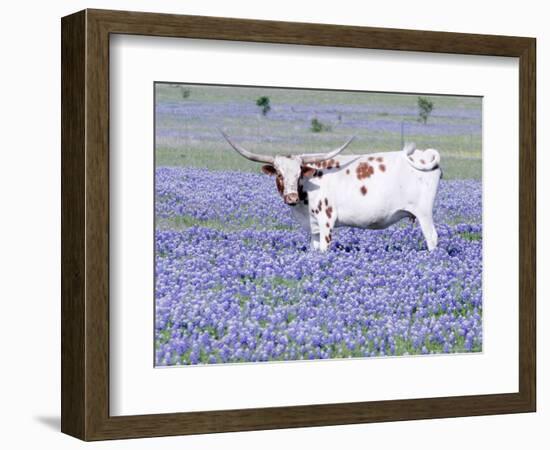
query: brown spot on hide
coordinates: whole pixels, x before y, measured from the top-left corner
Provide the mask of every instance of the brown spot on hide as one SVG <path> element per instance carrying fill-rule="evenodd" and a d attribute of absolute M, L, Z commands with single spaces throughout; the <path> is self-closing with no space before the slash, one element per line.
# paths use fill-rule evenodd
<path fill-rule="evenodd" d="M 322 202 L 323 201 L 319 200 L 317 208 L 319 211 L 322 211 Z"/>
<path fill-rule="evenodd" d="M 328 206 L 328 198 L 325 198 L 324 201 L 326 206 Z"/>
<path fill-rule="evenodd" d="M 325 240 L 327 244 L 330 242 L 328 234 L 326 237 L 325 235 Z"/>
<path fill-rule="evenodd" d="M 326 226 L 328 228 L 330 228 L 330 225 L 327 221 Z"/>
<path fill-rule="evenodd" d="M 273 166 L 269 165 L 263 165 L 261 169 L 263 173 L 267 174 L 268 175 L 274 175 L 277 173 L 275 168 Z"/>
<path fill-rule="evenodd" d="M 350 170 L 348 169 L 346 169 L 346 174 L 348 174 L 349 176 Z"/>
<path fill-rule="evenodd" d="M 326 210 L 326 214 L 329 219 L 332 217 L 332 213 L 333 209 L 332 206 L 329 206 Z"/>
<path fill-rule="evenodd" d="M 380 164 L 379 167 L 380 171 L 385 172 L 386 168 L 387 167 L 383 164 Z"/>
<path fill-rule="evenodd" d="M 383 162 L 383 157 L 377 157 L 376 160 L 378 162 Z"/>
<path fill-rule="evenodd" d="M 322 169 L 327 169 L 329 170 L 335 168 L 339 168 L 340 166 L 340 162 L 334 159 L 328 159 L 330 160 L 326 160 L 319 162 L 314 163 L 315 166 Z"/>
<path fill-rule="evenodd" d="M 374 173 L 374 169 L 370 164 L 363 162 L 357 165 L 356 171 L 357 177 L 360 181 L 362 179 L 368 178 Z"/>
<path fill-rule="evenodd" d="M 278 190 L 281 195 L 283 195 L 284 191 L 284 179 L 282 175 L 277 175 L 276 180 L 276 185 Z"/>
<path fill-rule="evenodd" d="M 374 161 L 375 158 L 373 156 L 369 156 L 371 157 L 368 157 L 368 161 Z"/>
<path fill-rule="evenodd" d="M 423 159 L 420 160 L 421 164 L 425 164 L 425 160 Z"/>
<path fill-rule="evenodd" d="M 312 208 L 311 213 L 314 214 L 315 212 L 314 208 L 313 210 Z"/>
<path fill-rule="evenodd" d="M 364 186 L 363 185 L 360 189 L 362 195 L 366 195 L 367 193 L 367 188 Z"/>
<path fill-rule="evenodd" d="M 316 171 L 316 169 L 312 167 L 306 166 L 302 166 L 301 169 L 301 176 L 308 178 L 315 175 Z"/>

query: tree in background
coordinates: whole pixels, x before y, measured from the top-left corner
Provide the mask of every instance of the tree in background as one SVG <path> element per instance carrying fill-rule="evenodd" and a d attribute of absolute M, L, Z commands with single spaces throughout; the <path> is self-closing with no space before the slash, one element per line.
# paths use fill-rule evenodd
<path fill-rule="evenodd" d="M 191 93 L 191 89 L 186 87 L 180 87 L 180 90 L 182 98 L 186 99 L 190 97 Z"/>
<path fill-rule="evenodd" d="M 266 116 L 271 109 L 270 101 L 269 97 L 265 96 L 264 96 L 257 98 L 256 105 L 260 107 L 263 116 Z"/>
<path fill-rule="evenodd" d="M 431 113 L 434 107 L 434 106 L 433 102 L 432 102 L 426 98 L 422 97 L 418 97 L 419 119 L 419 120 L 425 124 L 426 124 Z"/>
<path fill-rule="evenodd" d="M 311 126 L 310 130 L 313 132 L 331 131 L 333 128 L 329 125 L 324 124 L 316 118 L 313 118 L 311 122 Z"/>

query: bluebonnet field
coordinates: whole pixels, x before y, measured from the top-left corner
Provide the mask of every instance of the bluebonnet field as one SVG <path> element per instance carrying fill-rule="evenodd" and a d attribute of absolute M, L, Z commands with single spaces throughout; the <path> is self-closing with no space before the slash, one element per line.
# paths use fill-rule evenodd
<path fill-rule="evenodd" d="M 189 101 L 177 99 L 178 87 L 162 86 L 157 98 L 156 241 L 156 365 L 171 365 L 337 358 L 481 351 L 482 347 L 482 217 L 480 169 L 480 149 L 467 146 L 480 139 L 480 103 L 466 104 L 448 99 L 431 127 L 411 122 L 409 130 L 427 135 L 420 138 L 428 140 L 441 136 L 440 145 L 449 143 L 450 179 L 442 179 L 434 212 L 440 242 L 437 249 L 429 254 L 418 225 L 403 221 L 385 230 L 337 229 L 328 253 L 310 251 L 308 234 L 299 227 L 277 193 L 273 179 L 259 173 L 259 169 L 224 147 L 211 123 L 233 128 L 248 139 L 253 152 L 258 127 L 270 127 L 273 149 L 283 145 L 297 151 L 313 143 L 335 141 L 355 127 L 378 138 L 380 143 L 394 149 L 403 115 L 415 115 L 415 109 L 394 99 L 373 101 L 363 106 L 331 103 L 315 96 L 315 104 L 299 98 L 300 104 L 284 103 L 271 117 L 259 118 L 253 102 L 236 102 L 234 106 L 218 92 L 193 87 Z M 334 132 L 311 137 L 307 122 L 294 120 L 302 129 L 283 129 L 284 122 L 294 123 L 280 110 L 311 111 L 325 123 L 335 114 Z M 387 112 L 379 124 L 369 116 Z M 194 90 L 206 98 L 192 102 Z M 187 117 L 187 126 L 176 125 Z M 349 123 L 338 128 L 337 121 Z"/>

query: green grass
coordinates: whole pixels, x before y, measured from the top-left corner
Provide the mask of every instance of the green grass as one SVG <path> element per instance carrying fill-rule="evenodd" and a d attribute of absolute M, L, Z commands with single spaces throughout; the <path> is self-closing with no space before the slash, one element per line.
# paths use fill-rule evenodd
<path fill-rule="evenodd" d="M 230 149 L 205 143 L 202 151 L 189 148 L 173 149 L 175 148 L 158 147 L 156 154 L 156 165 L 161 166 L 186 166 L 206 168 L 213 170 L 230 170 L 260 173 L 260 165 L 242 158 Z M 442 157 L 442 168 L 445 179 L 481 179 L 481 157 L 447 155 Z M 389 148 L 385 149 L 377 148 L 346 149 L 346 154 L 357 154 L 392 150 Z M 302 153 L 319 151 L 319 148 L 308 148 L 304 146 Z M 340 145 L 341 141 L 334 140 L 334 146 Z M 329 150 L 329 146 L 324 145 L 322 150 Z M 294 149 L 288 153 L 298 153 Z M 245 147 L 247 142 L 241 142 Z M 269 145 L 265 147 L 273 147 Z"/>
<path fill-rule="evenodd" d="M 184 230 L 185 229 L 196 226 L 227 232 L 254 229 L 262 229 L 266 226 L 258 223 L 255 219 L 240 220 L 238 223 L 230 222 L 225 222 L 220 220 L 210 219 L 209 220 L 199 219 L 186 215 L 167 218 L 157 218 L 156 229 Z M 270 229 L 279 230 L 289 230 L 294 228 L 280 224 L 274 223 L 270 225 Z"/>
<path fill-rule="evenodd" d="M 158 134 L 156 140 L 155 157 L 157 166 L 183 166 L 202 167 L 214 170 L 234 170 L 260 172 L 259 164 L 247 161 L 232 150 L 218 132 L 218 128 L 223 128 L 242 145 L 254 152 L 267 154 L 286 153 L 302 153 L 327 151 L 342 144 L 350 136 L 354 135 L 358 138 L 344 153 L 349 154 L 395 151 L 401 149 L 401 134 L 396 133 L 353 128 L 353 119 L 394 121 L 400 123 L 405 120 L 405 128 L 414 117 L 400 115 L 397 110 L 387 112 L 387 108 L 416 107 L 418 95 L 408 94 L 362 93 L 264 88 L 253 88 L 187 85 L 190 92 L 188 99 L 182 96 L 181 85 L 156 84 L 156 104 L 170 104 L 180 106 L 187 104 L 206 103 L 212 108 L 213 113 L 204 117 L 181 114 L 158 114 L 156 124 Z M 418 148 L 434 147 L 440 150 L 445 179 L 465 178 L 481 179 L 481 134 L 450 135 L 430 134 L 415 135 L 406 133 L 405 140 L 415 142 Z M 259 109 L 254 106 L 257 98 L 264 95 L 269 97 L 274 110 L 281 104 L 299 111 L 300 106 L 352 105 L 356 104 L 369 105 L 373 110 L 367 114 L 360 111 L 343 112 L 343 121 L 338 121 L 339 109 L 335 106 L 333 119 L 319 118 L 332 129 L 315 134 L 311 130 L 311 118 L 298 114 L 296 121 L 280 120 L 272 112 L 263 117 Z M 480 110 L 482 100 L 476 97 L 430 96 L 422 95 L 434 103 L 435 109 L 468 110 Z M 235 116 L 216 113 L 216 105 L 222 107 L 228 103 L 253 106 L 251 110 Z M 431 117 L 427 124 L 442 125 L 450 123 L 473 123 L 478 119 L 445 117 Z M 187 132 L 184 139 L 177 135 L 171 135 L 170 131 L 180 131 L 183 127 Z"/>
<path fill-rule="evenodd" d="M 469 241 L 481 241 L 482 239 L 482 234 L 478 232 L 479 233 L 471 232 L 464 232 L 462 233 L 458 233 L 462 236 L 461 237 Z"/>
<path fill-rule="evenodd" d="M 193 84 L 170 83 L 156 83 L 157 102 L 194 101 L 198 102 L 215 103 L 229 99 L 255 103 L 260 96 L 266 96 L 270 98 L 271 105 L 282 103 L 294 105 L 306 105 L 344 103 L 353 104 L 362 104 L 367 99 L 374 104 L 383 104 L 387 106 L 399 106 L 412 104 L 416 106 L 418 94 L 400 94 L 376 92 L 363 92 L 339 90 L 291 89 L 285 88 L 201 85 Z M 475 108 L 479 107 L 479 97 L 467 97 L 432 95 L 421 95 L 434 103 L 436 108 Z M 186 99 L 182 98 L 181 86 L 190 88 L 190 96 Z"/>

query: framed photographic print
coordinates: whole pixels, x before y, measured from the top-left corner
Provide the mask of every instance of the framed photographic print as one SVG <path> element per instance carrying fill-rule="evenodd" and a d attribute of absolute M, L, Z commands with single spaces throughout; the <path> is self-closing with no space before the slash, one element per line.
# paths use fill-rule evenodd
<path fill-rule="evenodd" d="M 158 436 L 526 412 L 536 410 L 535 277 L 535 39 L 527 38 L 97 10 L 87 10 L 62 18 L 62 432 L 87 440 Z"/>

